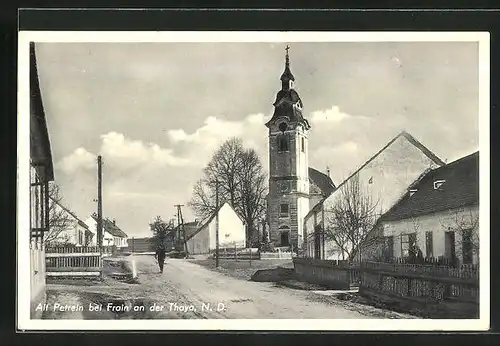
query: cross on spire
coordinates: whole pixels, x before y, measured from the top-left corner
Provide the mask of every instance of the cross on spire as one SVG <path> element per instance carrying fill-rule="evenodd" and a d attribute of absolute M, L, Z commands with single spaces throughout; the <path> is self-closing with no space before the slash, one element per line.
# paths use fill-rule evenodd
<path fill-rule="evenodd" d="M 287 54 L 288 54 L 288 50 L 291 48 L 287 45 L 285 49 Z"/>

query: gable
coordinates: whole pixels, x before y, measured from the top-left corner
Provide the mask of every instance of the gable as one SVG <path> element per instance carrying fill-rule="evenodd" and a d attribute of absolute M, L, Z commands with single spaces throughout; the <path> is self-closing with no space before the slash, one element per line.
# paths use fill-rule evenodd
<path fill-rule="evenodd" d="M 348 182 L 352 179 L 359 177 L 360 187 L 371 195 L 373 200 L 378 202 L 377 208 L 381 214 L 386 212 L 393 205 L 406 193 L 408 186 L 418 178 L 421 174 L 427 170 L 436 168 L 444 164 L 441 160 L 406 132 L 402 132 L 392 140 L 343 182 L 332 195 L 325 199 L 323 204 L 326 209 L 330 208 L 335 202 L 339 195 L 338 191 Z"/>

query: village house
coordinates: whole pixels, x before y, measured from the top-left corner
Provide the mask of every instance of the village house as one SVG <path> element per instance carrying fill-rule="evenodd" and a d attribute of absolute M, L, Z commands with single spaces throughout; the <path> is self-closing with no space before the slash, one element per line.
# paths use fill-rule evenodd
<path fill-rule="evenodd" d="M 390 209 L 380 220 L 380 227 L 376 230 L 385 237 L 381 250 L 378 254 L 396 258 L 409 256 L 410 250 L 414 246 L 421 251 L 423 257 L 438 259 L 444 259 L 451 263 L 470 264 L 478 264 L 479 232 L 479 151 L 431 171 L 410 186 L 403 198 Z"/>
<path fill-rule="evenodd" d="M 343 251 L 325 234 L 324 230 L 334 225 L 329 225 L 329 212 L 334 204 L 339 200 L 343 186 L 350 184 L 355 180 L 359 183 L 359 189 L 369 195 L 376 207 L 378 217 L 388 211 L 407 191 L 408 187 L 424 173 L 445 164 L 439 158 L 407 132 L 403 131 L 395 137 L 350 176 L 330 195 L 314 205 L 304 219 L 304 256 L 319 259 L 348 259 L 348 254 Z"/>
<path fill-rule="evenodd" d="M 49 182 L 54 180 L 54 174 L 51 148 L 43 104 L 39 84 L 34 43 L 30 43 L 30 245 L 30 287 L 31 319 L 41 318 L 41 311 L 35 311 L 36 306 L 40 303 L 44 303 L 46 299 L 45 262 L 44 236 L 49 230 Z"/>
<path fill-rule="evenodd" d="M 208 254 L 216 249 L 216 224 L 217 220 L 216 216 L 218 215 L 219 231 L 219 248 L 238 246 L 236 247 L 241 248 L 246 247 L 246 232 L 244 222 L 239 216 L 230 204 L 227 202 L 222 205 L 209 217 L 199 225 L 197 222 L 189 225 L 185 224 L 187 249 L 189 254 Z"/>
<path fill-rule="evenodd" d="M 50 208 L 54 217 L 55 215 L 62 225 L 53 225 L 54 227 L 46 234 L 44 239 L 46 244 L 51 246 L 56 245 L 66 245 L 85 246 L 92 236 L 92 233 L 87 225 L 81 220 L 69 209 L 56 201 L 51 199 L 49 203 L 51 204 Z"/>
<path fill-rule="evenodd" d="M 128 235 L 116 225 L 116 220 L 110 220 L 107 218 L 103 218 L 103 246 L 115 246 L 120 249 L 127 248 L 128 246 Z M 89 243 L 90 246 L 97 246 L 97 216 L 94 212 L 85 222 L 89 228 L 92 234 L 91 239 Z"/>

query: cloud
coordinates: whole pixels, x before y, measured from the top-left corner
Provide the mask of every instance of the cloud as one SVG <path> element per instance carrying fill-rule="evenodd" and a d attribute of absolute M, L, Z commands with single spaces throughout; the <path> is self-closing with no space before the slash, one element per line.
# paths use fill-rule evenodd
<path fill-rule="evenodd" d="M 129 139 L 122 134 L 114 132 L 111 132 L 101 136 L 102 141 L 101 152 L 103 156 L 114 161 L 119 161 L 120 165 L 124 166 L 149 165 L 156 165 L 161 167 L 168 166 L 180 166 L 187 165 L 189 162 L 185 159 L 174 155 L 172 149 L 161 148 L 158 144 L 152 143 L 146 143 L 142 141 Z"/>
<path fill-rule="evenodd" d="M 334 105 L 330 109 L 322 110 L 315 111 L 311 113 L 311 122 L 317 124 L 332 123 L 336 123 L 344 120 L 353 119 L 370 119 L 362 116 L 354 116 L 340 111 L 339 107 Z"/>
<path fill-rule="evenodd" d="M 79 169 L 90 169 L 96 166 L 96 156 L 91 153 L 85 149 L 81 147 L 76 149 L 73 153 L 65 157 L 59 162 L 58 167 L 62 169 L 66 173 L 71 174 Z"/>

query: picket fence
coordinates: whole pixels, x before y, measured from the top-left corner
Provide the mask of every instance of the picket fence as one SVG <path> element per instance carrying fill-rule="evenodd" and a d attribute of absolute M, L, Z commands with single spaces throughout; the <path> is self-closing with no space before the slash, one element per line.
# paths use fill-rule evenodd
<path fill-rule="evenodd" d="M 102 271 L 102 257 L 111 254 L 111 248 L 103 248 L 102 251 L 99 247 L 93 246 L 89 246 L 87 247 L 48 247 L 45 252 L 46 266 L 46 273 L 47 277 L 71 278 L 76 277 L 85 277 L 89 278 L 96 277 L 101 277 Z"/>

